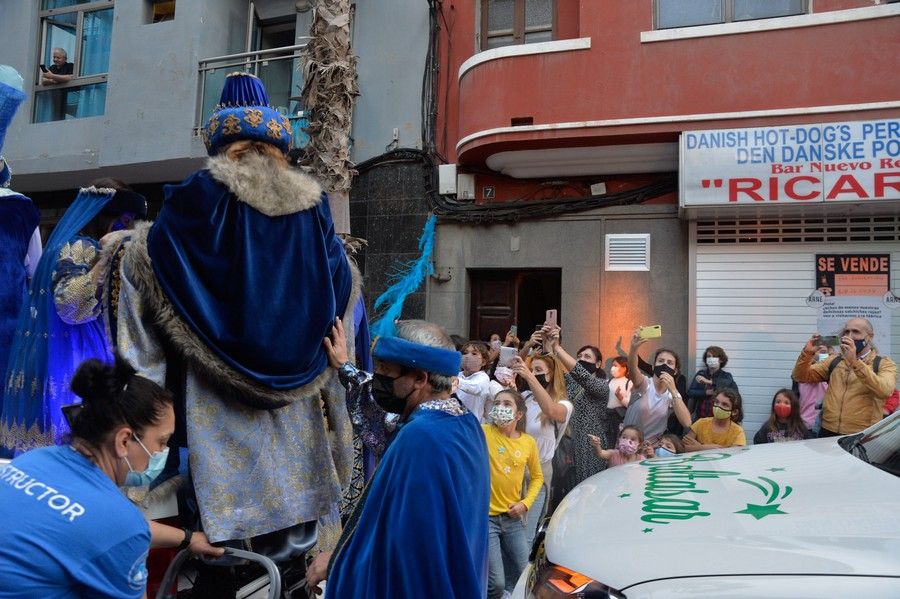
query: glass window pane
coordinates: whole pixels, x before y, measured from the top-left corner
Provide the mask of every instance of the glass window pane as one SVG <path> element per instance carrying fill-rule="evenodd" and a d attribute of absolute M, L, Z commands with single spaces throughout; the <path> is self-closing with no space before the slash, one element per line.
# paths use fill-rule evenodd
<path fill-rule="evenodd" d="M 72 64 L 75 55 L 76 41 L 77 13 L 69 13 L 45 18 L 46 34 L 46 41 L 42 63 L 49 68 L 53 64 L 53 51 L 59 49 L 63 50 L 63 63 L 54 67 L 53 71 L 62 71 L 57 74 L 73 74 L 71 67 L 65 67 L 66 63 Z"/>
<path fill-rule="evenodd" d="M 103 115 L 105 110 L 106 82 L 79 87 L 41 91 L 35 94 L 34 122 L 38 123 Z"/>
<path fill-rule="evenodd" d="M 512 35 L 505 35 L 503 36 L 499 36 L 489 37 L 487 43 L 487 48 L 490 49 L 514 44 L 515 41 Z"/>
<path fill-rule="evenodd" d="M 722 0 L 657 0 L 657 29 L 702 25 L 723 22 Z"/>
<path fill-rule="evenodd" d="M 541 42 L 552 41 L 552 30 L 541 30 L 543 31 L 525 32 L 525 43 L 534 43 Z"/>
<path fill-rule="evenodd" d="M 253 68 L 242 68 L 235 67 L 231 68 L 221 68 L 209 70 L 203 72 L 204 81 L 203 110 L 202 124 L 205 125 L 213 113 L 220 98 L 227 74 L 231 72 L 238 71 L 251 72 Z"/>
<path fill-rule="evenodd" d="M 78 95 L 77 104 L 76 118 L 99 116 L 103 115 L 105 111 L 105 104 L 107 84 L 104 82 L 96 84 L 84 86 L 75 90 Z"/>
<path fill-rule="evenodd" d="M 512 30 L 514 26 L 514 16 L 515 0 L 488 0 L 488 31 Z"/>
<path fill-rule="evenodd" d="M 279 58 L 262 61 L 258 70 L 258 77 L 262 80 L 270 100 L 270 104 L 284 114 L 288 112 L 289 98 L 292 94 L 293 61 L 289 58 Z"/>
<path fill-rule="evenodd" d="M 82 36 L 80 75 L 85 76 L 108 73 L 109 57 L 113 18 L 113 8 L 85 13 L 84 18 Z"/>
<path fill-rule="evenodd" d="M 804 14 L 804 4 L 803 0 L 733 0 L 734 21 Z"/>
<path fill-rule="evenodd" d="M 552 8 L 553 0 L 526 0 L 525 9 L 525 24 L 526 28 L 541 26 L 552 27 Z"/>
<path fill-rule="evenodd" d="M 90 2 L 94 0 L 42 0 L 41 10 L 48 10 L 67 7 Z"/>

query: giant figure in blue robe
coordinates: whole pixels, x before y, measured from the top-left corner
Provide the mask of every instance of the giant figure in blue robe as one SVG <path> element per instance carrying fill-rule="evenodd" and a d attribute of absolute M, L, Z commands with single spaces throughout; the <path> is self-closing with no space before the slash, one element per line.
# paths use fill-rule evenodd
<path fill-rule="evenodd" d="M 23 80 L 15 70 L 6 65 L 0 65 L 0 380 L 4 376 L 21 306 L 26 296 L 29 279 L 33 276 L 41 251 L 41 239 L 38 227 L 40 219 L 38 210 L 29 198 L 11 189 L 11 171 L 2 153 L 7 130 L 19 106 L 27 98 L 22 90 Z"/>
<path fill-rule="evenodd" d="M 0 410 L 0 457 L 11 457 L 33 448 L 65 442 L 69 429 L 61 407 L 81 401 L 70 389 L 71 377 L 83 361 L 91 358 L 112 361 L 112 344 L 107 333 L 107 322 L 110 293 L 108 260 L 101 259 L 100 238 L 117 228 L 130 226 L 136 216 L 146 216 L 146 200 L 115 179 L 97 179 L 98 187 L 83 188 L 54 229 L 39 261 L 26 300 L 21 307 L 4 381 L 2 403 Z M 124 230 L 114 236 L 127 235 Z"/>
<path fill-rule="evenodd" d="M 204 531 L 212 542 L 249 538 L 310 523 L 314 532 L 317 520 L 335 512 L 352 463 L 352 430 L 337 372 L 329 367 L 322 343 L 337 315 L 350 324 L 360 288 L 358 273 L 350 263 L 334 230 L 327 196 L 317 181 L 289 166 L 285 158 L 292 136 L 288 120 L 269 106 L 261 81 L 250 75 L 238 72 L 227 77 L 220 104 L 203 131 L 210 157 L 206 167 L 179 184 L 166 187 L 163 207 L 152 227 L 138 228 L 122 259 L 117 328 L 118 350 L 145 376 L 174 390 L 179 403 L 177 435 L 189 453 L 190 474 Z"/>

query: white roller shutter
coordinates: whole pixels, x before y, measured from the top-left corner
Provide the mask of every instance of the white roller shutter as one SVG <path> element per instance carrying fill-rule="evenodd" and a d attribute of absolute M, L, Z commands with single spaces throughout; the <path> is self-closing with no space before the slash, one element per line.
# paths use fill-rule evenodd
<path fill-rule="evenodd" d="M 751 223 L 699 223 L 691 241 L 696 253 L 694 295 L 695 334 L 693 370 L 687 376 L 693 375 L 706 347 L 716 345 L 723 347 L 730 358 L 726 369 L 733 374 L 742 394 L 745 414 L 743 425 L 749 442 L 769 414 L 772 396 L 779 388 L 792 386 L 790 374 L 799 352 L 811 333 L 816 330 L 816 310 L 806 306 L 805 299 L 815 287 L 814 259 L 816 253 L 891 252 L 891 289 L 900 291 L 900 220 L 892 216 L 892 232 L 879 235 L 884 241 L 863 240 L 847 242 L 851 224 L 831 229 L 842 242 L 785 243 L 783 231 L 768 237 Z M 900 310 L 893 310 L 891 324 L 892 357 L 896 362 L 900 356 Z"/>

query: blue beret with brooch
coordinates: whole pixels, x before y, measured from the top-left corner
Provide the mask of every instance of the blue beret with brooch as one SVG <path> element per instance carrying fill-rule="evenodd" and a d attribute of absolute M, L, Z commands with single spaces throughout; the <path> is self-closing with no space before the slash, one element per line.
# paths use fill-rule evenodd
<path fill-rule="evenodd" d="M 260 79 L 251 74 L 243 72 L 235 72 L 227 75 L 219 103 L 202 131 L 202 135 L 209 155 L 214 156 L 230 143 L 241 140 L 251 140 L 272 144 L 285 154 L 291 149 L 293 134 L 291 124 L 287 117 L 270 106 L 268 96 L 264 86 Z"/>

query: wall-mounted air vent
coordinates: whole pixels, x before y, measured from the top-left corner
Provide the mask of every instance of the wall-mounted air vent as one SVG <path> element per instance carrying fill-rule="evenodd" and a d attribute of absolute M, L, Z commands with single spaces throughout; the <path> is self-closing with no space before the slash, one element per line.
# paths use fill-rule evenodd
<path fill-rule="evenodd" d="M 650 271 L 650 234 L 607 234 L 605 241 L 605 271 Z"/>

